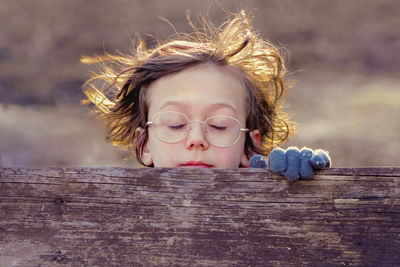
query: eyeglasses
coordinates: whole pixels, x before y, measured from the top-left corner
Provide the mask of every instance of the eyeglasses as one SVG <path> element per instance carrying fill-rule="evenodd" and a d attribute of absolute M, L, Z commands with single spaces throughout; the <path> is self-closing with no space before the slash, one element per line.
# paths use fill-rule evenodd
<path fill-rule="evenodd" d="M 235 145 L 239 140 L 241 132 L 247 132 L 250 130 L 246 128 L 241 128 L 239 120 L 232 117 L 220 115 L 211 117 L 204 121 L 191 121 L 182 113 L 171 111 L 156 113 L 152 120 L 146 123 L 146 126 L 152 127 L 155 135 L 157 139 L 165 143 L 171 144 L 180 142 L 186 137 L 192 128 L 192 122 L 198 122 L 202 124 L 202 131 L 208 143 L 214 146 L 224 148 Z"/>

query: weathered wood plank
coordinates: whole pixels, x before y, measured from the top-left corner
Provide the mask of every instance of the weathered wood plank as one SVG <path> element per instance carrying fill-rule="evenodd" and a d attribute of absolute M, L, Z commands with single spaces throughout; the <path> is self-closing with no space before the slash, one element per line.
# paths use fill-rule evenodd
<path fill-rule="evenodd" d="M 34 169 L 0 168 L 0 266 L 55 266 L 64 264 L 68 266 L 127 266 L 146 265 L 159 266 L 180 265 L 223 266 L 233 265 L 296 266 L 306 265 L 317 266 L 337 265 L 350 266 L 395 266 L 400 264 L 400 168 L 364 168 L 330 169 L 319 172 L 315 179 L 290 183 L 281 177 L 259 169 L 177 169 L 155 168 L 130 169 L 112 168 L 56 168 Z"/>

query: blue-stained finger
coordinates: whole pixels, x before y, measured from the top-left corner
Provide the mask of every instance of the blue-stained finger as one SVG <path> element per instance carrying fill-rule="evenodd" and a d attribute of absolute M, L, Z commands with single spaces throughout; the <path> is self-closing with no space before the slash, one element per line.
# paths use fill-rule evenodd
<path fill-rule="evenodd" d="M 311 165 L 316 169 L 320 169 L 329 168 L 331 165 L 331 160 L 327 152 L 323 150 L 319 149 L 314 151 L 313 155 L 310 160 Z"/>
<path fill-rule="evenodd" d="M 306 147 L 305 147 L 301 149 L 300 154 L 300 174 L 301 178 L 306 179 L 313 179 L 314 175 L 314 170 L 310 162 L 310 160 L 313 155 L 313 151 L 310 149 Z"/>
<path fill-rule="evenodd" d="M 270 170 L 275 173 L 283 174 L 287 167 L 287 163 L 286 159 L 285 150 L 284 150 L 280 148 L 274 148 L 270 153 L 268 159 L 268 165 Z"/>
<path fill-rule="evenodd" d="M 299 179 L 300 177 L 300 152 L 298 148 L 296 147 L 291 147 L 286 150 L 287 169 L 283 174 L 289 182 L 290 181 L 294 181 Z"/>
<path fill-rule="evenodd" d="M 250 167 L 253 168 L 263 168 L 267 167 L 267 163 L 265 158 L 261 155 L 257 155 L 259 154 L 252 156 L 250 159 Z"/>

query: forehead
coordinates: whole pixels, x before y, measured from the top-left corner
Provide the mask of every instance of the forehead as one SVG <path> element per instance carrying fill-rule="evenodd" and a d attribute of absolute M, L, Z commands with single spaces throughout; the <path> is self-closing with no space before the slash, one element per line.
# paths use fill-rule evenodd
<path fill-rule="evenodd" d="M 224 66 L 219 66 L 209 63 L 194 66 L 176 73 L 165 76 L 153 82 L 149 87 L 148 98 L 149 112 L 148 116 L 151 118 L 154 114 L 167 108 L 170 104 L 179 109 L 184 109 L 190 115 L 194 115 L 208 111 L 209 109 L 230 108 L 234 112 L 237 117 L 245 119 L 246 115 L 246 92 L 243 79 L 239 72 Z"/>

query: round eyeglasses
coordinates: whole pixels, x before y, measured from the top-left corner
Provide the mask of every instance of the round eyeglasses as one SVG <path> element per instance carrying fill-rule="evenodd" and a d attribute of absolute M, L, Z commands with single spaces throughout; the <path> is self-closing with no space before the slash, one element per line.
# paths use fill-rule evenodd
<path fill-rule="evenodd" d="M 165 143 L 171 144 L 180 142 L 187 136 L 191 129 L 193 122 L 198 122 L 202 124 L 202 131 L 208 143 L 216 147 L 225 148 L 235 145 L 239 140 L 241 132 L 247 132 L 250 130 L 246 128 L 241 128 L 239 120 L 232 117 L 221 115 L 211 117 L 204 121 L 191 121 L 182 113 L 171 111 L 156 113 L 152 120 L 146 123 L 146 125 L 152 128 L 157 139 Z"/>

